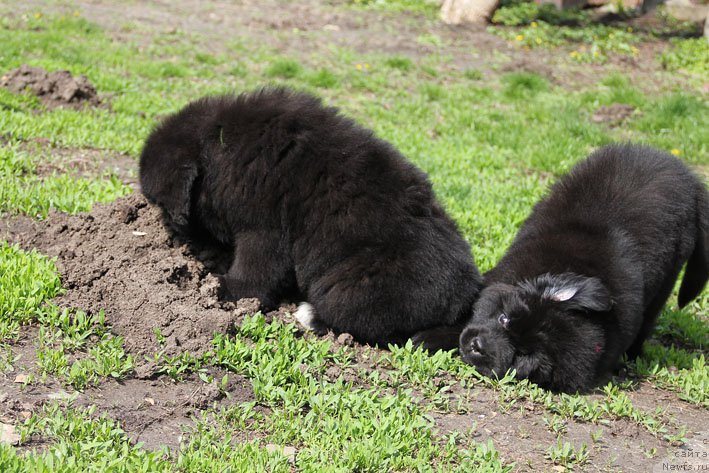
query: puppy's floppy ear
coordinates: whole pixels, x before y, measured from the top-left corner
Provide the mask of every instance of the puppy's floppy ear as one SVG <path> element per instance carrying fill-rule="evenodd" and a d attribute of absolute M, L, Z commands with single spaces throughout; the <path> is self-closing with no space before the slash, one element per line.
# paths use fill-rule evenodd
<path fill-rule="evenodd" d="M 540 276 L 537 281 L 539 285 L 537 287 L 542 290 L 542 298 L 550 301 L 562 303 L 569 309 L 602 312 L 610 310 L 612 306 L 612 300 L 610 292 L 599 278 L 584 276 L 572 273 L 562 273 L 560 274 L 548 274 Z"/>
<path fill-rule="evenodd" d="M 165 182 L 164 192 L 162 196 L 161 206 L 169 216 L 173 223 L 181 226 L 187 225 L 190 212 L 191 202 L 191 192 L 198 174 L 197 167 L 195 163 L 183 165 L 170 176 L 170 182 Z"/>
<path fill-rule="evenodd" d="M 154 148 L 147 145 L 141 156 L 140 167 L 140 179 L 142 192 L 151 202 L 155 203 L 161 207 L 172 224 L 183 226 L 187 225 L 191 206 L 191 192 L 199 173 L 197 159 L 189 154 L 195 150 L 187 149 L 180 149 L 176 146 Z"/>

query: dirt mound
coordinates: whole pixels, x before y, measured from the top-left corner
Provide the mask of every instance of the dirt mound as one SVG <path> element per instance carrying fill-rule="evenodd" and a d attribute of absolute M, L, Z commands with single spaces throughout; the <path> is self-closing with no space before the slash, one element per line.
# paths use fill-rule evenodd
<path fill-rule="evenodd" d="M 595 111 L 590 119 L 595 123 L 605 123 L 612 127 L 621 125 L 624 121 L 635 113 L 635 107 L 627 104 L 614 103 L 608 106 L 602 106 Z"/>
<path fill-rule="evenodd" d="M 159 210 L 151 205 L 140 195 L 133 194 L 108 205 L 96 205 L 91 213 L 71 216 L 57 212 L 51 213 L 45 221 L 30 225 L 19 225 L 15 231 L 10 230 L 10 239 L 18 242 L 25 248 L 37 248 L 45 254 L 56 257 L 66 294 L 55 300 L 61 306 L 81 308 L 93 313 L 103 309 L 114 332 L 124 337 L 128 351 L 138 354 L 153 354 L 163 348 L 168 356 L 187 350 L 197 355 L 209 349 L 214 332 L 227 332 L 247 313 L 257 311 L 258 301 L 246 298 L 237 303 L 218 300 L 219 281 L 207 268 L 217 268 L 221 254 L 195 254 L 195 250 L 172 239 L 162 225 Z M 279 315 L 284 317 L 294 306 L 283 306 Z M 163 347 L 159 342 L 156 328 L 160 331 Z"/>
<path fill-rule="evenodd" d="M 0 78 L 0 86 L 4 87 L 15 93 L 22 93 L 28 89 L 50 107 L 56 107 L 64 105 L 81 106 L 88 104 L 96 106 L 100 104 L 95 87 L 89 82 L 85 75 L 75 77 L 67 70 L 49 72 L 41 68 L 23 65 L 18 68 L 8 72 Z"/>

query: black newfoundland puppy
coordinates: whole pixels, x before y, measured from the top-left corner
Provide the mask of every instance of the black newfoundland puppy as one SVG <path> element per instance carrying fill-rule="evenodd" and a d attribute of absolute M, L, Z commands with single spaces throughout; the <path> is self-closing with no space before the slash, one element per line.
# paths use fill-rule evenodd
<path fill-rule="evenodd" d="M 149 136 L 140 159 L 140 180 L 144 196 L 162 209 L 166 226 L 177 236 L 233 249 L 229 270 L 221 278 L 223 292 L 230 299 L 257 297 L 266 311 L 291 294 L 298 294 L 306 301 L 295 314 L 304 325 L 321 330 L 325 326 L 369 343 L 400 343 L 419 331 L 438 330 L 466 320 L 482 285 L 469 246 L 435 198 L 426 175 L 403 157 L 395 148 L 310 95 L 281 88 L 271 88 L 237 96 L 208 97 L 195 101 L 169 117 Z"/>
<path fill-rule="evenodd" d="M 643 343 L 651 332 L 657 317 L 672 291 L 683 264 L 688 263 L 677 301 L 682 308 L 701 292 L 709 276 L 709 196 L 704 184 L 681 162 L 671 155 L 644 146 L 616 145 L 602 148 L 574 167 L 570 173 L 553 186 L 549 195 L 536 205 L 500 263 L 485 275 L 485 287 L 475 305 L 473 318 L 461 334 L 460 347 L 462 358 L 483 374 L 503 374 L 512 367 L 518 378 L 527 378 L 546 388 L 569 392 L 588 389 L 607 378 L 624 353 L 634 357 L 640 354 Z"/>

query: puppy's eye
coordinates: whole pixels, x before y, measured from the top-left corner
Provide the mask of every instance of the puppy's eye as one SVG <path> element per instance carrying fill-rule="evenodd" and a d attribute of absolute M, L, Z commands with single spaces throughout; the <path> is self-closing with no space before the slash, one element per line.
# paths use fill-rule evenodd
<path fill-rule="evenodd" d="M 506 329 L 510 326 L 509 325 L 510 320 L 506 313 L 501 313 L 498 318 L 498 322 Z"/>

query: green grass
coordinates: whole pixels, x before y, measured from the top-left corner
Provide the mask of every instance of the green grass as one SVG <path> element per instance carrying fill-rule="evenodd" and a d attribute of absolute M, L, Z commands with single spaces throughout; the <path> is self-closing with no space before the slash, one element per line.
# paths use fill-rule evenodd
<path fill-rule="evenodd" d="M 103 312 L 90 316 L 79 310 L 60 309 L 49 300 L 62 292 L 61 283 L 54 262 L 33 250 L 29 254 L 0 240 L 0 341 L 5 354 L 0 359 L 0 367 L 7 372 L 12 365 L 13 356 L 6 342 L 16 340 L 23 325 L 36 324 L 39 328 L 37 354 L 38 373 L 43 379 L 50 373 L 62 382 L 79 390 L 98 384 L 107 377 L 122 378 L 133 369 L 133 357 L 124 352 L 122 339 L 110 334 Z"/>
<path fill-rule="evenodd" d="M 39 345 L 36 353 L 40 376 L 45 377 L 50 374 L 64 383 L 80 391 L 89 386 L 95 386 L 108 377 L 120 379 L 132 372 L 134 365 L 133 356 L 125 353 L 122 338 L 111 335 L 106 325 L 103 310 L 95 315 L 88 315 L 82 311 L 61 310 L 51 305 L 47 310 L 40 314 L 37 321 L 40 326 L 38 339 Z"/>
<path fill-rule="evenodd" d="M 571 60 L 581 63 L 604 63 L 612 56 L 623 56 L 634 57 L 638 55 L 639 51 L 635 45 L 641 40 L 639 36 L 622 28 L 594 24 L 582 28 L 554 25 L 541 20 L 537 22 L 532 22 L 527 26 L 513 29 L 497 27 L 490 27 L 489 31 L 506 39 L 515 45 L 526 48 L 543 48 L 572 47 L 572 50 L 568 53 Z"/>
<path fill-rule="evenodd" d="M 25 64 L 86 74 L 108 107 L 87 110 L 47 109 L 34 97 L 0 89 L 0 212 L 44 218 L 51 209 L 74 213 L 125 194 L 129 190 L 112 174 L 79 178 L 60 173 L 40 174 L 37 167 L 50 158 L 46 148 L 89 148 L 138 156 L 143 140 L 160 117 L 207 93 L 239 92 L 272 82 L 314 92 L 395 145 L 429 175 L 437 195 L 469 241 L 480 270 L 491 269 L 532 207 L 556 178 L 597 147 L 615 141 L 632 140 L 671 150 L 689 164 L 709 166 L 709 105 L 696 89 L 646 91 L 633 77 L 611 69 L 602 80 L 569 88 L 531 72 L 494 73 L 464 66 L 452 68 L 445 53 L 449 40 L 431 31 L 419 34 L 415 43 L 438 52 L 422 56 L 363 52 L 330 44 L 321 51 L 285 55 L 243 37 L 225 38 L 225 51 L 201 50 L 199 38 L 184 32 L 155 33 L 150 43 L 112 41 L 110 34 L 78 16 L 7 15 L 0 20 L 0 72 Z M 496 410 L 504 414 L 531 404 L 543 427 L 561 438 L 541 450 L 547 464 L 584 469 L 594 448 L 564 437 L 571 422 L 605 425 L 621 420 L 633 422 L 663 441 L 680 441 L 685 431 L 663 411 L 632 404 L 635 381 L 610 383 L 592 396 L 552 394 L 524 380 L 484 378 L 452 353 L 429 354 L 410 345 L 358 354 L 312 336 L 300 336 L 294 326 L 256 316 L 247 317 L 233 335 L 217 334 L 205 355 L 154 353 L 155 372 L 179 383 L 190 373 L 198 373 L 204 382 L 213 382 L 207 373 L 215 367 L 246 379 L 256 400 L 200 413 L 177 451 L 151 451 L 131 443 L 117 422 L 94 411 L 82 411 L 65 404 L 49 404 L 18 427 L 29 450 L 0 445 L 0 471 L 505 471 L 515 468 L 496 449 L 494 441 L 476 435 L 473 418 L 468 432 L 442 433 L 433 422 L 434 413 L 469 413 L 472 399 L 482 391 L 496 399 Z M 71 391 L 99 385 L 106 379 L 129 377 L 136 362 L 110 330 L 102 313 L 88 314 L 78 308 L 62 310 L 50 302 L 62 289 L 52 259 L 0 242 L 0 374 L 25 369 L 12 350 L 26 324 L 36 328 L 32 383 L 56 381 Z M 709 296 L 703 296 L 681 311 L 667 308 L 658 322 L 657 337 L 665 344 L 648 343 L 643 357 L 628 365 L 629 371 L 689 404 L 706 408 L 709 373 L 705 361 Z M 521 29 L 494 29 L 519 46 L 569 48 L 568 67 L 587 61 L 603 61 L 615 54 L 634 55 L 637 38 L 618 28 L 556 26 L 567 21 L 585 22 L 582 12 L 563 13 L 526 4 L 507 11 L 501 23 L 524 25 Z M 702 75 L 704 43 L 678 41 L 657 62 L 672 71 Z M 427 22 L 437 14 L 437 1 L 349 1 L 359 9 L 387 10 L 385 19 L 404 9 Z M 618 102 L 636 109 L 620 128 L 592 122 L 594 110 Z M 265 448 L 269 444 L 297 449 L 294 467 L 280 450 Z M 327 375 L 334 366 L 350 377 Z M 598 429 L 589 440 L 601 439 Z M 50 146 L 33 146 L 39 139 Z"/>
<path fill-rule="evenodd" d="M 661 62 L 664 67 L 670 70 L 681 71 L 700 77 L 706 78 L 709 73 L 709 43 L 703 38 L 695 38 L 691 39 L 673 39 L 673 47 L 661 55 Z"/>
<path fill-rule="evenodd" d="M 400 56 L 394 56 L 385 60 L 385 64 L 389 67 L 403 71 L 407 72 L 413 69 L 414 65 L 412 61 L 408 57 Z"/>
<path fill-rule="evenodd" d="M 51 208 L 64 212 L 75 213 L 90 210 L 94 203 L 111 201 L 130 192 L 130 188 L 122 183 L 114 174 L 106 173 L 103 179 L 87 178 L 78 178 L 68 173 L 53 173 L 48 176 L 37 176 L 34 171 L 39 162 L 49 160 L 46 155 L 31 154 L 12 145 L 0 146 L 0 178 L 4 182 L 0 189 L 0 212 L 21 213 L 39 218 L 45 218 Z"/>
<path fill-rule="evenodd" d="M 561 438 L 557 438 L 557 443 L 549 448 L 546 453 L 545 456 L 554 463 L 562 466 L 573 471 L 574 466 L 582 466 L 588 463 L 589 452 L 588 451 L 588 446 L 583 442 L 578 449 L 568 442 L 562 442 Z"/>
<path fill-rule="evenodd" d="M 347 0 L 347 3 L 353 6 L 392 12 L 409 12 L 421 14 L 430 17 L 434 17 L 438 14 L 442 0 Z"/>
<path fill-rule="evenodd" d="M 40 314 L 44 303 L 62 292 L 60 280 L 55 267 L 53 261 L 34 250 L 28 253 L 24 252 L 16 246 L 11 246 L 4 241 L 0 241 L 0 341 L 17 337 L 20 326 Z"/>
<path fill-rule="evenodd" d="M 573 46 L 573 50 L 569 52 L 569 57 L 574 61 L 582 63 L 602 63 L 612 56 L 637 56 L 638 50 L 635 45 L 644 37 L 630 28 L 615 26 L 606 26 L 593 21 L 591 15 L 584 11 L 576 9 L 560 10 L 551 4 L 539 5 L 535 2 L 513 1 L 503 2 L 503 6 L 496 10 L 492 18 L 493 23 L 515 28 L 491 27 L 490 31 L 505 38 L 514 44 L 526 48 L 555 48 L 561 46 Z"/>
<path fill-rule="evenodd" d="M 265 75 L 269 77 L 278 77 L 288 79 L 292 79 L 302 74 L 303 68 L 297 61 L 289 59 L 277 59 L 265 69 Z"/>

